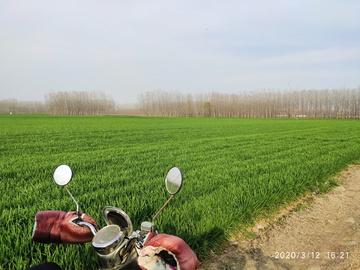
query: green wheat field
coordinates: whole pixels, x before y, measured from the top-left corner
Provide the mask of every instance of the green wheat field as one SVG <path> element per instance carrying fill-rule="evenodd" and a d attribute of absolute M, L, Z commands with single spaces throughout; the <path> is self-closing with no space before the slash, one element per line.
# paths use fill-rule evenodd
<path fill-rule="evenodd" d="M 102 228 L 105 224 L 101 216 L 101 208 L 110 205 L 123 209 L 133 221 L 134 229 L 139 229 L 141 222 L 152 218 L 169 197 L 163 184 L 167 170 L 174 166 L 180 167 L 184 175 L 183 187 L 155 221 L 158 231 L 179 236 L 185 240 L 201 259 L 208 255 L 210 248 L 214 250 L 236 230 L 244 230 L 258 219 L 295 200 L 306 193 L 314 191 L 325 192 L 337 183 L 333 178 L 337 173 L 360 160 L 360 121 L 341 119 L 254 119 L 228 118 L 180 118 L 113 116 L 60 116 L 38 115 L 0 115 L 0 270 L 23 269 L 47 261 L 54 261 L 64 269 L 98 269 L 95 253 L 90 243 L 75 245 L 48 245 L 32 242 L 31 237 L 35 215 L 38 211 L 51 210 L 74 211 L 76 207 L 64 188 L 56 185 L 52 177 L 55 168 L 61 164 L 68 164 L 73 170 L 73 181 L 67 186 L 79 204 L 80 210 L 93 217 Z"/>

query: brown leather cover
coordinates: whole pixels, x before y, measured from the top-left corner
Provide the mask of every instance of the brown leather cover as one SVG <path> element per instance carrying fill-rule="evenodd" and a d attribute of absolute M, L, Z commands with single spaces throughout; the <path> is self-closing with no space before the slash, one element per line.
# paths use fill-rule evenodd
<path fill-rule="evenodd" d="M 193 270 L 199 268 L 199 263 L 197 258 L 195 254 L 191 249 L 185 242 L 185 241 L 180 238 L 176 236 L 164 234 L 159 234 L 154 236 L 148 241 L 147 241 L 145 246 L 151 246 L 156 247 L 160 246 L 169 250 L 175 255 L 181 269 L 182 270 Z"/>
<path fill-rule="evenodd" d="M 85 226 L 79 226 L 73 223 L 72 221 L 78 218 L 78 217 L 75 211 L 71 212 L 57 211 L 42 211 L 37 213 L 35 217 L 36 221 L 36 228 L 32 238 L 33 241 L 43 243 L 68 243 L 70 244 L 83 243 L 91 241 L 93 237 L 93 235 L 89 228 Z M 97 223 L 90 217 L 80 212 L 80 215 L 83 221 L 93 224 L 97 229 L 98 227 Z"/>

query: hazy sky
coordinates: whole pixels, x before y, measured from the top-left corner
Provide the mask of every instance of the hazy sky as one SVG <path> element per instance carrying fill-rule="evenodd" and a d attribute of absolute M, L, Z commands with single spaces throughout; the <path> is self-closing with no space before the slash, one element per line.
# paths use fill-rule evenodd
<path fill-rule="evenodd" d="M 262 89 L 290 89 L 357 88 L 360 84 L 360 0 L 321 0 L 289 0 L 248 0 L 229 1 L 225 0 L 137 1 L 118 0 L 114 1 L 18 0 L 2 0 L 0 4 L 0 99 L 36 100 L 43 101 L 46 94 L 55 91 L 100 91 L 110 95 L 119 103 L 135 103 L 139 93 L 155 90 L 172 91 L 187 93 L 205 93 L 213 91 L 227 93 L 237 93 Z"/>

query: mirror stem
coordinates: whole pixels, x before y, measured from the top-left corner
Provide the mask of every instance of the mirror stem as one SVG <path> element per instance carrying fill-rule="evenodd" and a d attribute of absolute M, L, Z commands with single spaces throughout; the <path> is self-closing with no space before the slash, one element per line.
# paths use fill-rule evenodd
<path fill-rule="evenodd" d="M 174 193 L 163 206 L 154 217 L 152 220 L 152 226 L 154 226 L 154 221 L 155 219 L 165 207 L 174 196 Z"/>
<path fill-rule="evenodd" d="M 90 229 L 94 236 L 97 234 L 97 229 L 90 223 L 82 221 L 81 221 L 77 224 L 81 226 L 86 226 Z"/>
<path fill-rule="evenodd" d="M 67 191 L 75 203 L 77 207 L 76 213 L 79 219 L 80 219 L 79 208 L 78 204 L 72 195 L 69 191 L 65 185 L 64 187 Z"/>

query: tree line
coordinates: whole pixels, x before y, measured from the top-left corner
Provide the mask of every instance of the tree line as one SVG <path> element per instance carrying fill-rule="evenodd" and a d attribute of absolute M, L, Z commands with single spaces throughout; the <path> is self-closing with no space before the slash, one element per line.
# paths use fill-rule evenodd
<path fill-rule="evenodd" d="M 359 118 L 360 102 L 360 87 L 354 89 L 310 90 L 278 91 L 264 90 L 235 94 L 226 94 L 217 92 L 194 94 L 184 94 L 177 92 L 167 92 L 159 90 L 150 92 L 142 93 L 138 96 L 137 107 L 140 111 L 142 115 L 151 116 L 171 116 L 194 117 L 232 117 L 257 118 Z"/>
<path fill-rule="evenodd" d="M 45 95 L 45 102 L 35 101 L 18 101 L 15 99 L 0 100 L 0 113 L 30 114 L 46 113 L 56 115 L 102 115 L 112 113 L 116 107 L 115 101 L 109 96 L 101 92 L 91 91 L 93 92 L 75 92 L 77 91 L 69 92 L 53 92 Z"/>
<path fill-rule="evenodd" d="M 102 92 L 98 92 L 94 91 L 90 92 L 84 92 L 86 91 L 78 92 L 74 91 L 69 93 L 67 92 L 62 92 L 52 93 L 45 95 L 45 103 L 47 107 L 50 114 L 59 115 L 101 115 L 108 114 L 115 110 L 115 101 L 109 96 Z"/>
<path fill-rule="evenodd" d="M 43 102 L 37 101 L 19 101 L 15 99 L 7 99 L 5 100 L 0 100 L 0 113 L 3 114 L 7 114 L 11 113 L 18 114 L 35 114 L 46 113 L 46 107 L 45 107 Z"/>
<path fill-rule="evenodd" d="M 279 118 L 359 118 L 360 104 L 360 87 L 351 89 L 297 90 L 287 91 L 261 90 L 254 92 L 247 92 L 236 94 L 226 94 L 217 92 L 193 94 L 184 94 L 177 92 L 169 92 L 158 90 L 139 94 L 137 103 L 118 106 L 111 96 L 96 91 L 88 92 L 53 92 L 45 95 L 45 102 L 35 101 L 18 101 L 14 99 L 0 100 L 0 113 L 30 114 L 45 113 L 57 115 L 89 115 L 122 114 L 152 116 L 207 117 Z"/>

